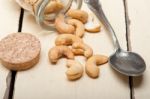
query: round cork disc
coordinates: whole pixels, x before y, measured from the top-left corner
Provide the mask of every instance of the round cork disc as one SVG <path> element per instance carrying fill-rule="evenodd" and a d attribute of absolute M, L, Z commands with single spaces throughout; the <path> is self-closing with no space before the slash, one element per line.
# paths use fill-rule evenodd
<path fill-rule="evenodd" d="M 26 33 L 13 33 L 4 38 L 0 41 L 0 60 L 2 64 L 3 65 L 7 68 L 11 70 L 18 71 L 24 70 L 28 69 L 32 67 L 36 64 L 38 63 L 40 55 L 41 48 L 40 41 L 34 36 L 30 34 Z"/>

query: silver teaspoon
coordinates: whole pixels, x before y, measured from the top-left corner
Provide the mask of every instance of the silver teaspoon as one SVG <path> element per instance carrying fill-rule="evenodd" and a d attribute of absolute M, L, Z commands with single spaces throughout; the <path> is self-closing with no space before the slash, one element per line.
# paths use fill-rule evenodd
<path fill-rule="evenodd" d="M 110 56 L 109 58 L 109 62 L 114 69 L 119 72 L 125 75 L 130 76 L 138 76 L 142 75 L 146 68 L 146 65 L 144 59 L 139 55 L 137 53 L 125 51 L 121 48 L 119 42 L 115 33 L 111 25 L 107 19 L 103 11 L 100 2 L 99 4 L 99 0 L 85 0 L 85 3 L 87 3 L 88 7 L 93 11 L 98 18 L 103 24 L 107 30 L 111 33 L 115 48 L 115 53 Z"/>

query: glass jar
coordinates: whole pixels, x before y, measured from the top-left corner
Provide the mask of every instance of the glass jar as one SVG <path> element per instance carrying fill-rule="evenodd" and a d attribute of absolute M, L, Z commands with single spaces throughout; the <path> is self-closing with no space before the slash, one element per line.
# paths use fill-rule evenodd
<path fill-rule="evenodd" d="M 80 9 L 82 5 L 82 0 L 16 0 L 16 1 L 20 6 L 28 11 L 34 15 L 38 24 L 44 29 L 48 30 L 52 30 L 55 29 L 54 24 L 55 19 L 58 14 L 61 13 L 65 14 L 70 8 L 76 9 Z"/>

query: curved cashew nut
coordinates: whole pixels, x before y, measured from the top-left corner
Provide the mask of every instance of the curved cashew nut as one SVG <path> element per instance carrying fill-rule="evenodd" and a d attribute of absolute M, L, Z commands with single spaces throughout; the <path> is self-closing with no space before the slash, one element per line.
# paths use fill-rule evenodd
<path fill-rule="evenodd" d="M 66 72 L 67 78 L 70 80 L 75 80 L 80 78 L 83 74 L 83 68 L 82 64 L 81 64 L 78 62 L 74 60 L 67 60 L 67 67 L 69 68 Z"/>
<path fill-rule="evenodd" d="M 76 53 L 79 53 L 75 51 L 79 51 L 82 52 L 82 53 L 79 54 L 84 54 L 85 57 L 89 58 L 90 57 L 93 55 L 93 51 L 92 48 L 86 44 L 80 42 L 75 42 L 72 46 L 72 47 L 74 50 L 73 51 L 75 55 Z M 82 50 L 79 50 L 79 49 L 82 49 Z M 83 53 L 83 52 L 85 52 Z M 77 50 L 76 50 L 77 49 Z M 83 50 L 83 51 L 82 51 Z"/>
<path fill-rule="evenodd" d="M 76 30 L 75 35 L 79 37 L 83 37 L 83 36 L 85 32 L 84 24 L 80 21 L 75 19 L 69 19 L 68 18 L 67 23 L 72 25 L 76 27 Z"/>
<path fill-rule="evenodd" d="M 74 55 L 69 47 L 65 46 L 56 46 L 50 49 L 48 54 L 50 62 L 53 63 L 57 63 L 58 59 L 62 57 L 63 56 L 67 57 L 69 59 L 74 59 Z"/>
<path fill-rule="evenodd" d="M 92 78 L 97 78 L 99 75 L 99 67 L 98 69 L 97 65 L 100 65 L 108 62 L 108 57 L 103 55 L 95 55 L 93 56 L 87 60 L 85 67 L 86 72 L 88 75 L 89 76 Z"/>
<path fill-rule="evenodd" d="M 63 4 L 59 1 L 50 1 L 46 7 L 45 10 L 44 14 L 45 12 L 45 14 L 56 13 L 63 9 L 64 8 Z"/>
<path fill-rule="evenodd" d="M 71 25 L 66 23 L 65 20 L 65 16 L 62 14 L 60 14 L 60 16 L 59 14 L 55 20 L 55 27 L 58 32 L 62 34 L 73 34 L 75 31 L 75 27 Z"/>
<path fill-rule="evenodd" d="M 88 13 L 82 10 L 76 9 L 70 9 L 67 13 L 68 16 L 73 18 L 76 19 L 80 20 L 81 22 L 86 23 L 88 19 Z"/>
<path fill-rule="evenodd" d="M 97 33 L 101 31 L 101 23 L 98 22 L 96 17 L 95 14 L 94 16 L 92 12 L 89 17 L 88 21 L 85 25 L 85 31 L 92 33 Z"/>
<path fill-rule="evenodd" d="M 60 35 L 56 38 L 55 43 L 57 46 L 60 45 L 71 45 L 76 42 L 83 42 L 82 39 L 72 34 L 62 34 Z"/>

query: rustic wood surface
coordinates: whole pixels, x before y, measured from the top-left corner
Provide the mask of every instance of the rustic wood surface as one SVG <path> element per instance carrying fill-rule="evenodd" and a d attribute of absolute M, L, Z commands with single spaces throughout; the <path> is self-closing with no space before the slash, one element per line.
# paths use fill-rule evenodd
<path fill-rule="evenodd" d="M 12 0 L 0 0 L 0 39 L 1 39 L 7 35 L 11 33 L 17 32 L 18 30 L 18 24 L 20 12 L 20 7 Z M 6 80 L 7 77 L 10 71 L 5 68 L 0 64 L 0 99 L 3 99 L 4 94 L 7 87 Z"/>
<path fill-rule="evenodd" d="M 92 79 L 88 77 L 86 73 L 84 73 L 83 77 L 76 81 L 68 81 L 66 77 L 65 72 L 67 70 L 65 58 L 61 59 L 56 65 L 52 65 L 48 60 L 48 53 L 49 49 L 53 47 L 55 39 L 58 35 L 58 33 L 54 31 L 43 31 L 40 27 L 35 21 L 34 17 L 26 11 L 24 12 L 22 28 L 22 32 L 30 33 L 36 36 L 40 39 L 42 47 L 41 56 L 39 63 L 36 66 L 29 70 L 21 72 L 17 72 L 14 88 L 14 94 L 13 99 L 100 99 L 98 98 L 107 99 L 147 99 L 150 95 L 150 91 L 149 66 L 150 65 L 149 60 L 150 58 L 149 53 L 150 47 L 145 44 L 149 43 L 150 33 L 149 35 L 150 29 L 149 31 L 150 16 L 149 12 L 150 8 L 150 0 L 112 0 L 100 0 L 102 4 L 103 9 L 105 13 L 113 27 L 117 35 L 121 45 L 123 49 L 127 50 L 127 47 L 134 51 L 142 55 L 146 61 L 147 65 L 147 69 L 143 76 L 137 78 L 133 78 L 133 87 L 132 84 L 132 78 L 129 84 L 129 77 L 123 75 L 115 71 L 111 68 L 109 64 L 106 64 L 100 67 L 100 77 L 97 79 Z M 12 0 L 0 0 L 0 27 L 0 39 L 6 36 L 7 34 L 17 32 L 19 27 L 20 7 Z M 83 39 L 89 45 L 93 48 L 95 54 L 99 54 L 110 55 L 113 53 L 114 49 L 110 35 L 102 26 L 102 32 L 95 34 L 86 33 Z M 0 99 L 3 99 L 7 86 L 6 80 L 9 76 L 10 71 L 0 65 Z M 123 1 L 127 1 L 127 11 L 129 15 L 130 24 L 125 23 L 125 11 Z M 85 57 L 79 56 L 75 58 L 83 64 L 85 64 Z M 84 3 L 82 9 L 88 11 L 89 15 L 94 17 L 94 14 L 89 10 Z M 127 37 L 130 39 L 127 41 L 126 36 L 126 25 L 128 25 L 130 31 L 127 31 Z M 133 97 L 129 96 L 132 94 Z M 128 47 L 127 43 L 130 45 Z"/>
<path fill-rule="evenodd" d="M 130 34 L 131 50 L 137 52 L 141 55 L 142 55 L 146 62 L 147 68 L 143 76 L 139 77 L 133 79 L 134 95 L 135 99 L 149 99 L 150 95 L 150 53 L 149 55 L 150 48 L 149 44 L 150 40 L 150 30 L 149 26 L 150 22 L 150 12 L 149 14 L 150 6 L 150 1 L 148 0 L 128 0 L 129 16 L 131 22 L 130 27 Z"/>

